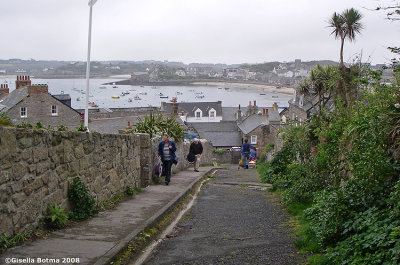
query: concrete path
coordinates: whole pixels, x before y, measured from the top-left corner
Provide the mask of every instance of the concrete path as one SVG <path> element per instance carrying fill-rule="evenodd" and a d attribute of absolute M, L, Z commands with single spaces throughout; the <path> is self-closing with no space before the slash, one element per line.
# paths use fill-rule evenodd
<path fill-rule="evenodd" d="M 163 184 L 150 186 L 142 190 L 142 192 L 136 195 L 131 199 L 121 203 L 113 210 L 102 212 L 91 219 L 83 222 L 78 223 L 69 228 L 57 231 L 51 234 L 47 238 L 41 239 L 25 245 L 12 248 L 7 251 L 0 256 L 0 264 L 108 264 L 114 256 L 145 228 L 160 218 L 172 207 L 201 179 L 203 175 L 210 171 L 212 167 L 201 167 L 199 172 L 189 171 L 182 171 L 172 176 L 170 185 L 166 186 Z M 11 258 L 20 258 L 26 260 L 20 260 L 16 262 L 9 262 Z M 53 262 L 45 259 L 54 259 Z"/>
<path fill-rule="evenodd" d="M 187 214 L 180 221 L 173 232 L 167 236 L 144 264 L 227 264 L 248 264 L 279 265 L 285 264 L 292 265 L 305 263 L 305 257 L 299 255 L 293 245 L 294 238 L 289 235 L 293 232 L 288 225 L 289 216 L 279 203 L 279 198 L 266 191 L 266 185 L 260 184 L 256 169 L 237 169 L 237 166 L 231 166 L 228 170 L 218 170 L 214 175 L 216 180 L 210 180 L 200 194 L 195 204 Z"/>

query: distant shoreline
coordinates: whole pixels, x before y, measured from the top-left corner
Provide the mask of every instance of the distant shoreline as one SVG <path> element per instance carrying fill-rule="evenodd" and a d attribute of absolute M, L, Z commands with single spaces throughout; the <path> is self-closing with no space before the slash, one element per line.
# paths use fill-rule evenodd
<path fill-rule="evenodd" d="M 244 89 L 247 88 L 261 91 L 265 91 L 274 92 L 292 95 L 294 92 L 294 88 L 286 87 L 282 87 L 278 88 L 274 86 L 266 84 L 255 82 L 236 81 L 218 80 L 182 80 L 162 81 L 154 82 L 134 80 L 130 79 L 123 80 L 109 83 L 106 83 L 110 85 L 115 83 L 117 85 L 134 85 L 157 86 L 209 86 L 224 87 Z"/>

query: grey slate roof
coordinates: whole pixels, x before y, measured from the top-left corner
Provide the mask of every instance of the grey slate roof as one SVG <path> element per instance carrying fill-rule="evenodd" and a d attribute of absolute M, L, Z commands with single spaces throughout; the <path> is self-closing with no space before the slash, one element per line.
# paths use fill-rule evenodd
<path fill-rule="evenodd" d="M 204 132 L 200 134 L 200 137 L 203 138 L 207 139 L 211 142 L 214 147 L 226 147 L 241 146 L 241 138 L 239 133 L 237 132 Z"/>
<path fill-rule="evenodd" d="M 223 121 L 218 123 L 189 123 L 198 133 L 200 137 L 210 140 L 214 147 L 224 147 L 241 146 L 241 137 L 237 127 L 236 122 Z"/>
<path fill-rule="evenodd" d="M 198 108 L 204 113 L 208 113 L 208 111 L 213 107 L 216 111 L 216 116 L 222 116 L 222 112 L 221 101 L 217 101 L 219 102 L 182 102 L 178 103 L 178 112 L 182 112 L 182 111 L 188 114 L 188 116 L 194 117 L 195 115 L 194 111 L 195 112 Z M 162 108 L 167 114 L 171 113 L 171 109 L 172 103 L 162 103 Z"/>
<path fill-rule="evenodd" d="M 61 101 L 70 100 L 71 100 L 71 98 L 69 94 L 58 94 L 56 95 L 52 95 L 52 96 Z"/>
<path fill-rule="evenodd" d="M 310 97 L 312 96 L 304 96 L 303 103 L 302 107 L 300 104 L 300 96 L 298 95 L 296 96 L 296 100 L 294 103 L 293 99 L 291 99 L 287 102 L 290 102 L 288 103 L 294 105 L 303 110 L 312 114 L 315 112 L 313 108 L 313 106 L 316 106 L 317 109 L 319 107 L 315 105 L 319 104 L 318 103 L 318 97 L 316 96 Z M 331 111 L 333 111 L 334 105 L 334 104 L 333 100 L 329 100 L 325 107 Z"/>
<path fill-rule="evenodd" d="M 24 88 L 17 89 L 12 92 L 5 97 L 4 97 L 0 103 L 0 111 L 5 112 L 6 112 L 21 101 L 28 96 L 28 90 L 25 86 Z"/>
<path fill-rule="evenodd" d="M 240 124 L 238 124 L 239 129 L 245 134 L 247 134 L 251 132 L 255 129 L 261 125 L 269 125 L 269 123 L 268 116 L 266 115 L 257 114 L 253 114 L 244 119 Z"/>
<path fill-rule="evenodd" d="M 237 119 L 237 115 L 238 107 L 222 107 L 222 120 L 225 121 L 236 121 Z M 243 116 L 246 112 L 246 107 L 241 107 L 241 112 Z"/>
<path fill-rule="evenodd" d="M 279 111 L 269 110 L 268 115 L 268 120 L 271 122 L 279 122 L 281 121 L 281 117 L 280 116 Z"/>

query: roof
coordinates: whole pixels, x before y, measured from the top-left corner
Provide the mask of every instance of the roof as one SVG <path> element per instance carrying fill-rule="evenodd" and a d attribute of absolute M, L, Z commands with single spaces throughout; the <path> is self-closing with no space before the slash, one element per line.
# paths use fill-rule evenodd
<path fill-rule="evenodd" d="M 71 98 L 69 94 L 60 94 L 56 95 L 52 95 L 52 96 L 61 101 L 66 100 L 71 100 Z"/>
<path fill-rule="evenodd" d="M 222 107 L 222 120 L 225 121 L 236 121 L 237 119 L 237 114 L 238 108 L 236 107 Z M 246 112 L 246 107 L 241 107 L 241 112 L 243 116 Z"/>
<path fill-rule="evenodd" d="M 0 111 L 5 112 L 6 112 L 20 102 L 25 98 L 28 96 L 28 91 L 27 87 L 22 87 L 24 88 L 17 89 L 13 91 L 2 99 L 0 103 Z"/>
<path fill-rule="evenodd" d="M 303 100 L 303 104 L 301 107 L 300 102 L 300 97 L 298 94 L 296 97 L 296 101 L 295 101 L 292 99 L 289 100 L 289 104 L 290 104 L 294 105 L 303 110 L 306 112 L 314 113 L 313 105 L 314 106 L 318 107 L 318 96 L 304 96 Z M 325 107 L 330 110 L 332 111 L 334 107 L 334 103 L 333 100 L 329 100 Z"/>
<path fill-rule="evenodd" d="M 269 125 L 269 120 L 267 115 L 255 114 L 253 114 L 244 119 L 241 123 L 238 124 L 239 129 L 245 134 L 247 134 L 251 132 L 255 129 L 261 125 Z M 278 115 L 279 117 L 279 112 Z"/>
<path fill-rule="evenodd" d="M 279 109 L 278 111 L 273 111 L 275 110 L 270 109 L 268 113 L 268 120 L 271 122 L 279 122 L 281 121 L 281 117 L 279 113 Z"/>
<path fill-rule="evenodd" d="M 199 109 L 204 113 L 208 113 L 208 111 L 213 107 L 216 111 L 216 116 L 222 116 L 222 112 L 221 101 L 216 101 L 218 102 L 182 102 L 178 103 L 178 112 L 184 112 L 188 114 L 188 116 L 195 116 L 195 112 L 198 108 Z M 162 103 L 162 107 L 165 112 L 169 114 L 170 112 L 171 114 L 171 109 L 172 103 Z"/>
<path fill-rule="evenodd" d="M 211 141 L 214 147 L 229 147 L 241 145 L 241 137 L 237 127 L 236 122 L 232 121 L 223 121 L 218 123 L 189 123 L 198 133 L 201 138 L 207 139 Z"/>
<path fill-rule="evenodd" d="M 241 146 L 242 142 L 241 143 L 241 138 L 239 132 L 204 132 L 200 134 L 200 137 L 203 138 L 207 139 L 211 142 L 214 147 L 226 147 Z"/>

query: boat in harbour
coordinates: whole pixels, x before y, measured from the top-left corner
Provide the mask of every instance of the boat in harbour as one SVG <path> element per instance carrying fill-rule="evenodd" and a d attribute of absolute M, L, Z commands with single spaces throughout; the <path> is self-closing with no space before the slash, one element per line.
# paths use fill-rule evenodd
<path fill-rule="evenodd" d="M 119 99 L 120 97 L 117 95 L 112 95 L 111 98 L 115 99 Z"/>
<path fill-rule="evenodd" d="M 135 95 L 134 98 L 134 100 L 141 100 L 141 98 L 137 95 Z"/>

